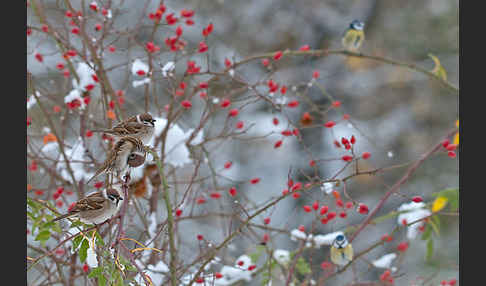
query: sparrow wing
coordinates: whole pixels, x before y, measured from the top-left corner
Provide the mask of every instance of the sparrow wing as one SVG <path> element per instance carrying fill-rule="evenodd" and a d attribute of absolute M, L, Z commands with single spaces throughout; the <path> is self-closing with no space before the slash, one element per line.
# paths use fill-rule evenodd
<path fill-rule="evenodd" d="M 52 222 L 53 222 L 66 218 L 75 216 L 77 214 L 82 211 L 96 210 L 102 208 L 105 200 L 101 193 L 97 192 L 85 198 L 79 200 L 68 213 L 60 216 L 52 220 Z"/>
<path fill-rule="evenodd" d="M 135 114 L 134 116 L 132 116 L 120 122 L 112 128 L 114 128 L 121 127 L 126 124 L 130 122 L 137 122 L 137 118 Z"/>
<path fill-rule="evenodd" d="M 72 212 L 76 212 L 94 210 L 101 209 L 106 199 L 98 192 L 89 196 L 78 201 L 71 211 Z"/>
<path fill-rule="evenodd" d="M 90 130 L 93 132 L 102 132 L 104 133 L 117 135 L 121 136 L 125 135 L 129 135 L 131 133 L 123 133 L 126 128 L 127 123 L 128 124 L 135 123 L 141 124 L 137 122 L 137 120 L 136 116 L 131 116 L 125 120 L 120 122 L 111 129 L 100 129 Z"/>
<path fill-rule="evenodd" d="M 121 135 L 124 136 L 139 133 L 144 127 L 144 125 L 137 122 L 126 122 L 126 123 L 119 126 L 115 126 L 112 131 L 113 134 Z"/>

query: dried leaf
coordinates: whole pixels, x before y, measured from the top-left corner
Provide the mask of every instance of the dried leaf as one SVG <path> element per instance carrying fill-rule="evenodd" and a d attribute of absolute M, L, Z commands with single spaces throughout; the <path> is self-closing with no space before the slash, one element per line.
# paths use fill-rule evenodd
<path fill-rule="evenodd" d="M 107 113 L 107 117 L 110 119 L 115 120 L 116 117 L 114 112 L 112 110 L 108 110 Z"/>
<path fill-rule="evenodd" d="M 46 144 L 50 142 L 56 142 L 57 140 L 56 136 L 54 134 L 50 133 L 46 135 L 45 135 L 43 139 L 43 143 Z"/>
<path fill-rule="evenodd" d="M 143 197 L 147 191 L 147 189 L 145 181 L 146 175 L 144 175 L 140 180 L 133 184 L 132 188 L 134 189 L 134 195 L 137 197 Z"/>

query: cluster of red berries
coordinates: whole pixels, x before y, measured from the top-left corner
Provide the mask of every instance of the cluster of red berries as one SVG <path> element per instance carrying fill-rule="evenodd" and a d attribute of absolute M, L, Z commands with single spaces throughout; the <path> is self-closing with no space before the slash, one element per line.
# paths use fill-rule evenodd
<path fill-rule="evenodd" d="M 455 158 L 456 156 L 455 149 L 456 151 L 457 145 L 455 144 L 451 144 L 449 140 L 447 139 L 445 139 L 442 143 L 442 147 L 447 151 L 447 155 L 451 158 Z"/>
<path fill-rule="evenodd" d="M 447 285 L 451 286 L 455 286 L 457 282 L 457 279 L 453 278 L 448 281 L 446 280 L 442 280 L 440 283 L 441 286 L 445 286 Z"/>
<path fill-rule="evenodd" d="M 386 283 L 394 285 L 394 279 L 391 275 L 391 271 L 387 269 L 380 275 L 380 280 Z"/>

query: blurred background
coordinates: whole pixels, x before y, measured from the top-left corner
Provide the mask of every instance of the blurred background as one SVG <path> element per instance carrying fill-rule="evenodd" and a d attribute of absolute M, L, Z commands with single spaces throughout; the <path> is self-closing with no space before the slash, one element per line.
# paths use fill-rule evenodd
<path fill-rule="evenodd" d="M 359 165 L 363 170 L 409 163 L 417 159 L 443 138 L 459 118 L 459 96 L 420 73 L 374 61 L 331 54 L 323 57 L 285 56 L 278 62 L 272 63 L 271 73 L 257 59 L 236 69 L 237 76 L 252 84 L 269 77 L 289 87 L 286 97 L 298 100 L 303 93 L 320 107 L 326 108 L 332 103 L 319 86 L 329 95 L 342 103 L 341 107 L 324 114 L 314 113 L 306 100 L 301 100 L 298 108 L 285 110 L 285 117 L 264 100 L 249 104 L 238 118 L 249 128 L 246 133 L 230 139 L 211 141 L 203 144 L 208 153 L 197 177 L 202 178 L 211 174 L 210 164 L 221 171 L 215 182 L 208 180 L 194 186 L 194 198 L 210 190 L 224 190 L 237 186 L 239 197 L 229 197 L 194 208 L 194 216 L 212 211 L 231 213 L 239 203 L 251 208 L 279 195 L 286 187 L 289 170 L 294 181 L 307 182 L 304 174 L 315 176 L 314 169 L 309 166 L 310 159 L 341 158 L 343 150 L 334 147 L 333 140 L 353 135 L 357 138 L 356 149 L 358 154 L 369 151 L 372 157 Z M 184 29 L 183 37 L 190 49 L 196 49 L 202 39 L 201 30 L 212 22 L 215 28 L 208 41 L 211 70 L 224 69 L 224 58 L 239 61 L 249 56 L 286 49 L 297 50 L 305 44 L 312 49 L 341 49 L 341 35 L 353 19 L 364 21 L 366 39 L 361 49 L 362 53 L 414 64 L 431 71 L 435 64 L 428 54 L 436 55 L 447 72 L 447 81 L 459 88 L 459 0 L 401 1 L 322 1 L 312 0 L 290 1 L 164 1 L 168 11 L 195 10 L 194 26 Z M 137 78 L 130 73 L 131 63 L 135 58 L 147 59 L 144 47 L 152 30 L 152 21 L 143 14 L 144 8 L 152 12 L 157 9 L 160 1 L 111 1 L 115 32 L 107 38 L 118 48 L 115 53 L 103 55 L 105 67 L 115 67 L 108 72 L 114 90 L 124 90 L 126 116 L 144 111 L 144 87 L 133 87 L 132 82 Z M 62 116 L 54 115 L 67 145 L 72 144 L 79 138 L 79 115 L 65 109 L 64 98 L 72 88 L 71 80 L 63 77 L 54 67 L 62 59 L 53 42 L 40 33 L 34 33 L 27 41 L 27 68 L 33 74 L 46 106 L 59 105 L 63 107 Z M 395 285 L 419 285 L 417 278 L 435 275 L 431 282 L 458 277 L 459 249 L 458 216 L 441 216 L 440 235 L 434 238 L 434 254 L 430 261 L 425 261 L 426 243 L 419 238 L 411 241 L 408 251 L 402 259 Z M 445 152 L 439 152 L 424 163 L 399 191 L 407 196 L 421 195 L 427 203 L 435 198 L 430 194 L 446 189 L 458 187 L 458 159 L 450 159 Z M 255 220 L 260 225 L 265 217 L 271 217 L 271 226 L 289 231 L 303 225 L 310 230 L 315 217 L 304 213 L 301 207 L 317 200 L 332 205 L 332 199 L 317 187 L 297 199 L 287 198 Z M 217 243 L 236 227 L 226 218 L 209 217 L 205 219 L 183 220 L 178 225 L 180 252 L 185 261 L 191 261 L 200 251 L 195 236 L 202 233 L 207 240 Z M 365 203 L 372 209 L 383 195 L 406 171 L 407 165 L 372 176 L 360 176 L 347 182 L 347 190 L 353 199 Z M 180 55 L 177 60 L 164 43 L 165 38 L 173 35 L 175 26 L 162 26 L 153 41 L 162 48 L 155 61 L 161 65 L 176 60 L 176 77 L 181 77 L 186 69 L 186 57 L 206 68 L 206 56 L 197 54 Z M 252 253 L 265 231 L 255 228 L 253 235 L 244 235 L 234 240 L 221 254 L 222 264 L 231 265 L 238 256 Z M 294 137 L 285 137 L 281 148 L 274 150 L 274 143 L 283 137 L 278 132 L 288 128 L 286 116 L 298 127 L 301 115 L 308 110 L 317 124 L 333 120 L 339 123 L 331 131 L 326 128 L 301 128 L 302 144 Z M 249 91 L 232 92 L 241 86 L 227 79 L 211 86 L 208 92 L 211 98 L 230 97 L 237 107 L 246 104 L 254 93 Z M 365 229 L 352 244 L 356 252 L 362 251 L 398 224 L 394 218 Z M 149 112 L 164 118 L 164 105 L 170 101 L 164 91 L 171 85 L 160 74 L 160 68 L 150 86 L 154 88 L 158 104 L 151 102 Z M 27 132 L 32 144 L 42 148 L 46 123 L 36 104 L 27 109 L 33 123 Z M 315 224 L 314 233 L 323 234 L 361 223 L 365 216 L 350 211 L 346 220 L 337 219 L 327 225 Z M 183 131 L 197 128 L 204 103 L 195 96 L 191 112 L 187 112 L 176 122 Z M 40 1 L 51 24 L 62 27 L 65 7 L 57 1 Z M 298 245 L 287 233 L 274 232 L 268 245 L 273 249 L 295 250 Z M 217 136 L 225 122 L 226 112 L 215 113 L 203 130 L 205 139 Z M 405 232 L 400 230 L 392 243 L 376 248 L 364 257 L 370 261 L 395 250 L 398 242 L 407 240 Z M 343 165 L 341 160 L 319 162 L 317 170 L 319 178 L 326 179 L 335 174 Z M 27 172 L 28 184 L 45 189 L 47 198 L 54 183 L 41 173 Z M 377 280 L 383 269 L 370 268 L 366 262 L 358 261 L 355 268 L 363 281 Z M 320 263 L 329 258 L 328 247 L 304 253 L 305 258 L 312 258 L 312 269 L 319 273 Z M 168 180 L 190 180 L 194 170 L 194 163 L 181 166 L 171 166 L 168 171 L 178 175 Z M 387 214 L 410 200 L 400 195 L 391 197 L 376 216 Z M 325 285 L 344 285 L 352 280 L 352 271 L 348 270 Z M 93 110 L 92 124 L 104 124 L 100 103 Z M 38 20 L 28 8 L 28 26 L 41 27 Z M 315 69 L 321 72 L 316 84 L 307 86 Z M 165 208 L 157 208 L 157 223 L 166 219 Z M 141 197 L 141 213 L 148 214 L 151 206 Z M 180 183 L 174 199 L 180 199 L 187 184 Z M 125 35 L 121 32 L 141 24 L 137 33 Z M 96 154 L 104 154 L 98 143 L 88 146 Z M 100 91 L 98 87 L 91 93 L 94 103 L 99 101 Z M 41 64 L 33 57 L 36 52 L 44 53 L 44 60 Z M 234 162 L 230 170 L 221 170 L 226 161 Z M 258 278 L 241 285 L 261 285 Z M 268 94 L 268 88 L 263 85 L 256 89 L 263 94 Z M 257 185 L 247 184 L 254 177 L 262 178 Z M 73 37 L 72 44 L 82 47 L 79 39 Z M 271 122 L 275 116 L 282 122 L 276 126 Z M 350 121 L 340 120 L 344 114 L 350 114 Z M 199 76 L 198 81 L 208 80 L 209 76 Z M 284 285 L 275 278 L 272 285 Z M 29 272 L 27 277 L 32 280 L 36 275 Z M 131 229 L 134 236 L 140 235 L 136 229 Z M 79 10 L 78 0 L 71 4 Z M 128 223 L 137 225 L 136 217 Z M 85 167 L 92 171 L 92 164 Z"/>

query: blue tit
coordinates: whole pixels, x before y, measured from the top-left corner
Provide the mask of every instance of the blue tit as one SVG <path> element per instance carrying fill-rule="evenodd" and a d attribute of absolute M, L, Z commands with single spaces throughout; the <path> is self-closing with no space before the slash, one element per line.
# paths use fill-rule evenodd
<path fill-rule="evenodd" d="M 345 49 L 352 52 L 357 52 L 360 47 L 362 44 L 365 38 L 364 31 L 363 32 L 364 27 L 364 23 L 358 20 L 354 20 L 349 26 L 349 27 L 345 32 L 342 39 L 342 44 Z"/>
<path fill-rule="evenodd" d="M 341 234 L 338 234 L 332 243 L 330 251 L 331 255 L 330 257 L 332 262 L 337 265 L 342 266 L 343 266 L 349 263 L 353 258 L 353 250 L 352 246 L 347 240 L 345 236 Z"/>

